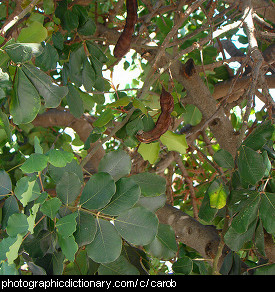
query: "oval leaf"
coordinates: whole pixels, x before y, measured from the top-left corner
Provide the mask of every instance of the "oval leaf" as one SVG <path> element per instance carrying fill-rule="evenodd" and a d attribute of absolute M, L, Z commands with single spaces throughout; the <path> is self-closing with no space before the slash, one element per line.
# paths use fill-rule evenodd
<path fill-rule="evenodd" d="M 146 245 L 153 241 L 157 233 L 158 227 L 158 220 L 155 214 L 151 212 L 143 207 L 138 207 L 131 209 L 120 215 L 115 219 L 115 226 L 120 235 L 127 241 L 135 245 Z"/>
<path fill-rule="evenodd" d="M 57 183 L 56 188 L 57 197 L 65 204 L 67 205 L 75 201 L 80 192 L 82 184 L 81 183 L 77 175 L 71 172 L 65 172 L 62 177 L 61 180 Z"/>
<path fill-rule="evenodd" d="M 11 99 L 10 112 L 13 117 L 13 122 L 18 125 L 19 124 L 29 123 L 29 122 L 33 121 L 37 114 L 40 109 L 40 97 L 37 91 L 21 69 L 17 67 L 17 72 L 15 77 L 14 88 L 14 94 Z"/>
<path fill-rule="evenodd" d="M 117 215 L 129 209 L 134 206 L 134 205 L 139 199 L 141 193 L 139 185 L 134 182 L 131 178 L 122 178 L 116 182 L 116 192 L 106 207 L 101 210 L 104 214 L 113 215 Z"/>
<path fill-rule="evenodd" d="M 122 242 L 121 238 L 114 227 L 110 222 L 98 218 L 98 222 L 97 231 L 95 238 L 90 244 L 86 246 L 87 255 L 94 261 L 100 263 L 107 263 L 115 261 L 120 255 L 122 246 Z"/>
<path fill-rule="evenodd" d="M 37 153 L 32 153 L 29 158 L 25 161 L 21 167 L 20 167 L 23 172 L 28 173 L 38 172 L 43 170 L 43 169 L 47 167 L 48 159 L 48 158 L 46 155 Z"/>
<path fill-rule="evenodd" d="M 147 173 L 141 173 L 134 175 L 130 177 L 140 186 L 142 194 L 145 196 L 156 196 L 165 193 L 166 189 L 166 182 L 165 178 L 162 177 L 153 173 L 145 172 Z"/>
<path fill-rule="evenodd" d="M 112 196 L 114 195 L 116 188 L 115 183 L 113 179 L 110 174 L 101 172 L 100 172 L 93 175 L 86 184 L 82 192 L 80 200 L 80 203 L 83 208 L 86 208 L 91 210 L 98 209 L 103 207 L 110 201 Z"/>
<path fill-rule="evenodd" d="M 185 154 L 188 146 L 184 135 L 179 135 L 174 133 L 170 131 L 169 130 L 160 137 L 160 141 L 167 147 L 169 151 L 176 151 L 182 154 Z"/>
<path fill-rule="evenodd" d="M 106 172 L 110 174 L 114 179 L 116 181 L 122 177 L 127 175 L 130 173 L 131 169 L 131 160 L 130 156 L 124 151 L 122 150 L 118 150 L 116 151 L 112 151 L 108 153 L 101 159 L 98 170 L 100 172 Z"/>

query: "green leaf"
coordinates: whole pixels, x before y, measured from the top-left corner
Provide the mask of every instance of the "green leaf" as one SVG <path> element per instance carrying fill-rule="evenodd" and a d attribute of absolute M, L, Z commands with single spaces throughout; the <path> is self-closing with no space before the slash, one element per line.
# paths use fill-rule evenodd
<path fill-rule="evenodd" d="M 155 239 L 148 245 L 144 249 L 154 257 L 164 260 L 168 260 L 172 258 L 176 255 L 178 249 L 175 237 L 175 233 L 171 226 L 163 224 L 159 224 L 158 228 L 158 232 Z"/>
<path fill-rule="evenodd" d="M 63 22 L 64 20 L 63 26 L 66 30 L 70 31 L 73 30 L 78 27 L 79 23 L 78 15 L 74 13 L 74 12 L 70 10 L 66 10 L 66 11 L 64 14 Z"/>
<path fill-rule="evenodd" d="M 202 119 L 202 115 L 200 111 L 195 105 L 189 104 L 185 106 L 185 111 L 182 115 L 186 124 L 192 124 L 190 125 L 194 126 L 200 123 L 201 119 Z"/>
<path fill-rule="evenodd" d="M 85 24 L 78 28 L 78 33 L 79 33 L 86 36 L 90 36 L 94 34 L 96 30 L 96 25 L 92 18 L 88 19 L 85 23 Z"/>
<path fill-rule="evenodd" d="M 56 67 L 59 60 L 59 56 L 57 51 L 51 44 L 47 43 L 42 52 L 39 56 L 36 57 L 35 61 L 35 65 L 39 67 L 43 70 L 45 71 L 54 70 Z"/>
<path fill-rule="evenodd" d="M 36 177 L 31 177 L 25 176 L 18 180 L 16 186 L 14 190 L 15 195 L 22 204 L 24 208 L 28 203 L 29 202 L 34 200 L 39 197 L 40 193 L 40 188 L 38 182 L 36 181 Z"/>
<path fill-rule="evenodd" d="M 84 208 L 90 209 L 91 210 L 98 209 L 103 207 L 110 201 L 112 196 L 114 195 L 116 187 L 113 179 L 110 174 L 102 172 L 98 172 L 91 177 L 83 189 L 80 199 L 80 205 Z"/>
<path fill-rule="evenodd" d="M 165 178 L 162 177 L 153 173 L 145 172 L 146 173 L 141 173 L 134 175 L 130 177 L 139 185 L 141 189 L 141 193 L 145 196 L 154 196 L 163 194 L 166 190 L 166 182 Z"/>
<path fill-rule="evenodd" d="M 5 50 L 9 56 L 13 61 L 14 62 L 20 64 L 31 60 L 32 57 L 35 56 L 38 58 L 41 53 L 42 53 L 43 49 L 41 45 L 37 43 L 15 43 L 5 46 Z"/>
<path fill-rule="evenodd" d="M 77 118 L 81 117 L 84 112 L 83 102 L 78 92 L 70 82 L 68 85 L 68 89 L 69 91 L 66 97 L 67 102 L 70 109 L 70 112 Z"/>
<path fill-rule="evenodd" d="M 160 141 L 167 147 L 169 151 L 176 151 L 180 153 L 181 154 L 185 154 L 188 147 L 185 137 L 185 135 L 179 135 L 174 133 L 170 131 L 169 130 L 160 137 Z"/>
<path fill-rule="evenodd" d="M 275 234 L 275 194 L 266 192 L 261 194 L 261 200 L 259 212 L 259 215 L 262 221 L 264 227 L 267 232 L 271 234 Z"/>
<path fill-rule="evenodd" d="M 45 73 L 34 66 L 30 64 L 23 64 L 22 68 L 24 72 L 31 81 L 41 96 L 44 98 L 45 102 L 45 106 L 49 108 L 54 108 L 58 106 L 63 98 L 67 95 L 68 91 L 68 87 L 58 86 L 54 84 L 53 85 L 51 78 Z"/>
<path fill-rule="evenodd" d="M 254 221 L 258 214 L 258 211 L 261 198 L 259 194 L 258 193 L 253 196 L 252 196 L 248 199 L 243 207 L 239 212 L 233 219 L 231 225 L 234 230 L 239 233 L 244 233 L 248 228 L 250 224 Z"/>
<path fill-rule="evenodd" d="M 219 210 L 215 208 L 211 208 L 210 204 L 210 200 L 208 190 L 204 196 L 199 212 L 199 218 L 205 221 L 206 222 L 212 222 L 212 221 L 215 217 L 218 211 Z"/>
<path fill-rule="evenodd" d="M 10 247 L 8 252 L 6 253 L 8 264 L 11 265 L 18 256 L 18 252 L 23 240 L 24 234 L 17 234 L 16 236 L 16 240 Z"/>
<path fill-rule="evenodd" d="M 61 218 L 57 221 L 56 226 L 59 235 L 60 235 L 64 238 L 66 238 L 72 235 L 76 230 L 76 218 L 78 215 L 77 211 Z"/>
<path fill-rule="evenodd" d="M 98 271 L 99 275 L 138 275 L 140 274 L 137 268 L 135 267 L 127 261 L 125 257 L 121 255 L 114 261 L 110 263 L 100 265 Z"/>
<path fill-rule="evenodd" d="M 17 238 L 18 237 L 12 237 L 8 236 L 10 237 L 6 237 L 1 240 L 0 245 L 0 262 L 5 261 L 6 259 L 6 254 L 9 250 L 12 245 L 16 242 Z"/>
<path fill-rule="evenodd" d="M 208 192 L 210 203 L 211 208 L 221 209 L 222 208 L 226 205 L 226 201 L 227 195 L 226 191 L 224 189 L 223 184 L 215 180 L 210 186 L 207 192 Z"/>
<path fill-rule="evenodd" d="M 191 273 L 193 268 L 193 262 L 189 257 L 185 256 L 181 257 L 172 265 L 172 267 L 173 271 L 178 274 L 182 274 L 187 275 Z"/>
<path fill-rule="evenodd" d="M 125 151 L 121 150 L 115 150 L 117 151 L 112 151 L 107 153 L 101 160 L 99 164 L 98 171 L 101 172 L 105 172 L 110 174 L 113 178 L 116 181 L 122 177 L 127 175 L 130 174 L 131 168 L 131 159 L 130 157 Z"/>
<path fill-rule="evenodd" d="M 127 96 L 123 96 L 125 97 L 122 97 L 115 101 L 109 104 L 107 104 L 107 107 L 114 108 L 121 107 L 122 105 L 122 107 L 126 106 L 131 102 L 131 98 Z"/>
<path fill-rule="evenodd" d="M 137 245 L 146 245 L 153 241 L 157 233 L 158 227 L 158 220 L 155 214 L 151 212 L 143 207 L 136 207 L 125 212 L 119 215 L 115 220 L 115 226 L 120 235 L 127 241 L 132 244 Z"/>
<path fill-rule="evenodd" d="M 23 172 L 28 173 L 38 172 L 41 171 L 47 167 L 48 159 L 48 158 L 46 155 L 37 153 L 34 153 L 30 155 L 30 156 L 23 164 L 20 168 Z"/>
<path fill-rule="evenodd" d="M 8 235 L 12 237 L 14 237 L 18 234 L 23 234 L 24 236 L 27 232 L 29 227 L 27 220 L 27 216 L 25 214 L 21 213 L 15 213 L 10 216 L 8 220 L 8 224 L 6 230 Z"/>
<path fill-rule="evenodd" d="M 63 50 L 64 46 L 64 38 L 62 34 L 60 33 L 62 32 L 56 31 L 58 32 L 54 32 L 52 35 L 52 40 L 55 47 L 60 50 Z"/>
<path fill-rule="evenodd" d="M 78 249 L 78 246 L 73 236 L 71 235 L 67 237 L 62 237 L 59 233 L 58 235 L 58 242 L 60 246 L 62 251 L 65 256 L 69 261 L 73 262 L 75 258 L 75 255 Z"/>
<path fill-rule="evenodd" d="M 120 178 L 116 183 L 116 192 L 109 203 L 102 209 L 101 210 L 102 213 L 110 215 L 117 215 L 129 209 L 135 205 L 139 198 L 141 193 L 139 185 L 134 182 L 131 178 Z"/>
<path fill-rule="evenodd" d="M 17 67 L 17 72 L 15 77 L 14 88 L 14 94 L 11 99 L 10 112 L 13 117 L 13 122 L 18 125 L 19 124 L 24 124 L 33 121 L 37 114 L 40 109 L 40 97 L 37 91 L 21 69 Z"/>
<path fill-rule="evenodd" d="M 3 197 L 4 197 L 12 191 L 12 186 L 10 178 L 8 174 L 8 173 L 3 170 L 0 170 L 0 198 Z"/>
<path fill-rule="evenodd" d="M 105 63 L 109 60 L 108 59 L 99 46 L 95 43 L 89 40 L 87 40 L 86 43 L 86 45 L 90 54 L 91 55 L 96 58 L 99 62 L 104 63 Z"/>
<path fill-rule="evenodd" d="M 159 142 L 155 142 L 157 143 L 151 143 L 147 144 L 145 143 L 141 143 L 138 149 L 138 151 L 142 156 L 144 160 L 148 160 L 150 164 L 154 164 L 157 160 L 159 156 L 160 146 Z"/>
<path fill-rule="evenodd" d="M 146 197 L 141 195 L 141 196 L 136 206 L 140 206 L 144 207 L 154 213 L 156 211 L 165 205 L 166 201 L 166 194 L 164 193 L 165 194 L 154 196 Z"/>
<path fill-rule="evenodd" d="M 90 244 L 86 246 L 87 254 L 93 261 L 100 263 L 107 263 L 115 261 L 119 256 L 121 252 L 122 245 L 122 241 L 114 226 L 110 222 L 97 218 L 97 232 L 94 240 Z"/>
<path fill-rule="evenodd" d="M 101 127 L 105 126 L 108 122 L 112 120 L 114 116 L 114 110 L 110 108 L 107 108 L 99 117 L 94 123 L 93 121 L 93 126 L 96 127 Z"/>
<path fill-rule="evenodd" d="M 19 208 L 17 200 L 15 196 L 9 196 L 5 201 L 4 205 L 2 209 L 2 216 L 1 225 L 2 229 L 5 229 L 7 225 L 8 220 L 11 215 L 15 213 L 19 213 Z"/>
<path fill-rule="evenodd" d="M 81 167 L 75 159 L 72 160 L 72 161 L 66 164 L 66 166 L 62 167 L 56 167 L 50 164 L 49 167 L 49 171 L 50 175 L 55 182 L 57 183 L 62 177 L 65 172 L 71 172 L 76 174 L 81 182 L 83 182 L 83 172 Z"/>
<path fill-rule="evenodd" d="M 237 164 L 238 164 L 238 170 L 241 177 L 244 181 L 253 185 L 255 185 L 264 175 L 266 169 L 263 162 L 263 158 L 260 154 L 248 147 L 244 145 L 240 146 L 240 151 Z"/>
<path fill-rule="evenodd" d="M 58 167 L 65 167 L 67 164 L 68 163 L 72 162 L 74 156 L 73 153 L 68 152 L 66 151 L 54 149 L 50 149 L 47 153 L 46 155 L 48 156 L 48 162 L 52 164 L 53 166 Z"/>
<path fill-rule="evenodd" d="M 249 241 L 253 239 L 252 238 L 254 234 L 257 221 L 257 219 L 256 219 L 249 225 L 247 229 L 244 233 L 240 233 L 235 230 L 232 226 L 230 227 L 229 228 L 224 237 L 226 245 L 228 245 L 230 249 L 231 249 L 234 251 L 238 251 L 243 247 L 244 243 Z"/>
<path fill-rule="evenodd" d="M 40 22 L 37 21 L 33 21 L 28 27 L 21 29 L 21 31 L 17 39 L 18 42 L 25 43 L 40 43 L 46 39 L 48 35 L 47 30 Z"/>
<path fill-rule="evenodd" d="M 15 264 L 13 263 L 9 264 L 8 262 L 2 262 L 4 263 L 0 264 L 0 275 L 6 275 L 4 276 L 11 275 L 19 275 L 18 269 L 17 268 Z"/>
<path fill-rule="evenodd" d="M 59 181 L 56 186 L 56 190 L 57 196 L 63 203 L 67 205 L 74 202 L 78 196 L 81 190 L 82 185 L 77 175 L 71 172 L 65 172 L 62 177 Z"/>
<path fill-rule="evenodd" d="M 136 108 L 141 110 L 143 114 L 147 115 L 147 110 L 143 102 L 140 100 L 136 98 L 134 98 L 133 101 L 133 106 Z"/>
<path fill-rule="evenodd" d="M 256 151 L 257 150 L 258 150 L 263 146 L 265 145 L 268 140 L 270 140 L 275 130 L 275 128 L 271 121 L 269 120 L 264 122 L 263 122 L 247 137 L 243 143 L 243 145 L 252 149 Z"/>
<path fill-rule="evenodd" d="M 86 91 L 91 91 L 92 87 L 95 85 L 96 79 L 96 74 L 93 68 L 87 58 L 84 58 L 83 61 L 82 78 L 82 83 Z"/>
<path fill-rule="evenodd" d="M 34 143 L 35 153 L 42 154 L 43 154 L 43 149 L 40 144 L 39 138 L 36 136 L 34 138 Z"/>
<path fill-rule="evenodd" d="M 12 141 L 12 134 L 10 125 L 7 115 L 0 110 L 0 129 L 3 128 L 7 136 L 9 142 L 11 143 Z M 0 85 L 0 89 L 1 91 L 1 87 Z"/>
<path fill-rule="evenodd" d="M 223 149 L 219 149 L 213 156 L 213 158 L 217 164 L 221 167 L 230 169 L 234 168 L 234 160 L 231 154 L 227 151 Z"/>
<path fill-rule="evenodd" d="M 74 234 L 75 240 L 77 243 L 79 247 L 86 245 L 92 242 L 95 236 L 97 228 L 95 217 L 91 214 L 88 213 L 84 211 L 79 210 L 78 212 L 78 216 L 76 219 L 77 225 L 76 230 Z"/>
<path fill-rule="evenodd" d="M 54 11 L 55 10 L 54 5 L 54 0 L 44 0 L 43 3 L 43 7 L 45 14 L 52 14 Z"/>
<path fill-rule="evenodd" d="M 43 203 L 40 208 L 40 211 L 53 220 L 54 219 L 62 204 L 62 203 L 59 199 L 55 197 L 48 200 Z"/>
<path fill-rule="evenodd" d="M 273 275 L 274 277 L 275 271 L 275 264 L 273 263 L 271 264 L 269 264 L 261 266 L 255 269 L 255 275 Z"/>

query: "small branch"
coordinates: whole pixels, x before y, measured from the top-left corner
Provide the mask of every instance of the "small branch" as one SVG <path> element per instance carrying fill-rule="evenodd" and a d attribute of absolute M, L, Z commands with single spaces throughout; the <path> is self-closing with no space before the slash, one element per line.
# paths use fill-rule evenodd
<path fill-rule="evenodd" d="M 247 92 L 247 104 L 242 126 L 240 130 L 240 134 L 238 144 L 239 147 L 245 136 L 245 132 L 247 128 L 248 124 L 248 119 L 251 111 L 252 105 L 252 101 L 255 94 L 257 84 L 260 74 L 260 70 L 263 63 L 264 59 L 258 47 L 256 36 L 256 32 L 253 21 L 253 10 L 251 0 L 244 0 L 244 25 L 248 38 L 249 47 L 251 52 L 251 56 L 254 62 L 254 66 L 252 70 L 252 81 L 250 86 Z"/>
<path fill-rule="evenodd" d="M 175 155 L 175 160 L 179 167 L 185 180 L 188 185 L 190 193 L 193 210 L 194 217 L 197 221 L 198 219 L 198 210 L 196 202 L 195 190 L 193 186 L 193 182 L 190 178 L 188 173 L 183 163 L 180 155 L 178 154 L 180 153 L 175 152 L 174 157 Z"/>
<path fill-rule="evenodd" d="M 32 10 L 37 3 L 41 1 L 42 0 L 33 0 L 23 11 L 16 16 L 0 30 L 0 34 L 3 35 L 5 35 L 8 30 L 13 26 L 21 19 Z"/>
<path fill-rule="evenodd" d="M 128 113 L 124 120 L 116 125 L 111 131 L 109 135 L 103 139 L 102 138 L 101 143 L 96 144 L 93 148 L 88 154 L 82 161 L 80 165 L 81 165 L 83 168 L 86 164 L 97 151 L 102 145 L 113 137 L 113 135 L 127 123 L 133 113 L 135 109 L 134 106 Z"/>

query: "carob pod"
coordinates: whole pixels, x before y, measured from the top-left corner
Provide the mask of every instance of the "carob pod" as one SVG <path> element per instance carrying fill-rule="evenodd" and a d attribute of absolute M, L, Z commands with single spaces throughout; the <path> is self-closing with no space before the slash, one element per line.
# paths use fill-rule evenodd
<path fill-rule="evenodd" d="M 162 87 L 162 92 L 160 98 L 161 113 L 158 118 L 154 128 L 151 130 L 147 132 L 138 133 L 136 136 L 139 141 L 145 143 L 150 143 L 154 141 L 159 139 L 161 135 L 163 135 L 168 129 L 171 123 L 172 117 L 171 119 L 171 114 L 173 110 L 174 106 L 174 100 L 171 94 L 164 89 L 164 87 Z"/>
<path fill-rule="evenodd" d="M 118 40 L 114 49 L 114 56 L 118 59 L 122 58 L 129 50 L 131 45 L 132 37 L 132 36 L 134 32 L 135 25 L 137 21 L 137 0 L 126 0 L 126 6 L 127 12 L 126 23 L 123 31 Z"/>

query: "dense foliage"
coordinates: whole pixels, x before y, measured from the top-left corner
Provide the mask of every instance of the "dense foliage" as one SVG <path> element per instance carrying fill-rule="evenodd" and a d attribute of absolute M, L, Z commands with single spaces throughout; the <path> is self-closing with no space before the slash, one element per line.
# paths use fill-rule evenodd
<path fill-rule="evenodd" d="M 88 1 L 52 0 L 0 1 L 0 4 L 0 203 L 0 274 L 70 275 L 113 274 L 251 274 L 274 274 L 275 195 L 274 164 L 274 103 L 270 89 L 275 87 L 274 60 L 274 1 L 262 1 L 262 7 L 255 1 L 201 1 L 138 0 L 137 19 L 129 53 L 117 60 L 113 55 L 113 49 L 123 30 L 126 17 L 126 2 L 119 0 L 92 0 Z M 159 101 L 163 89 L 174 99 L 174 109 L 167 110 L 160 126 L 161 136 L 143 143 L 136 136 L 154 129 L 163 108 Z M 175 223 L 171 212 L 177 211 L 182 217 Z M 190 218 L 192 226 L 183 219 Z M 196 233 L 195 239 L 189 237 Z"/>

